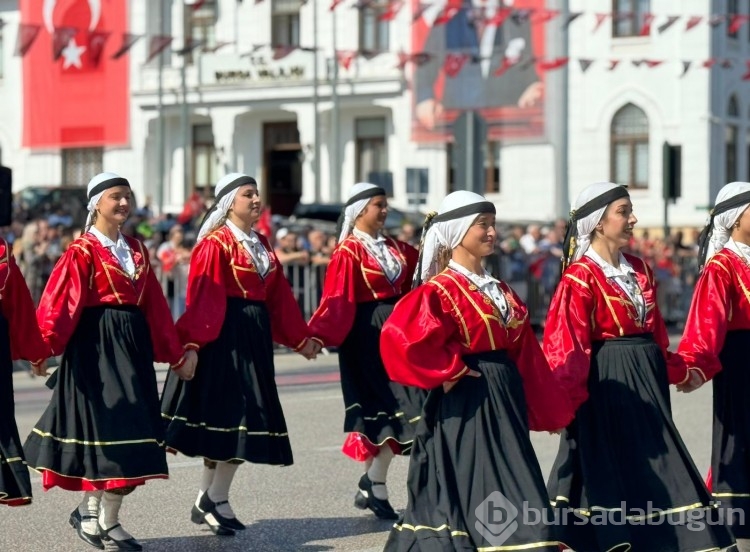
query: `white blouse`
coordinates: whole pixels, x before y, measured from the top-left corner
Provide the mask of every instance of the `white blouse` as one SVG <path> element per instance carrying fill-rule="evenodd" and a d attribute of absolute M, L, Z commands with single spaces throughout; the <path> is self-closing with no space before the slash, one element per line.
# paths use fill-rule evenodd
<path fill-rule="evenodd" d="M 646 315 L 646 306 L 642 291 L 637 281 L 633 267 L 621 252 L 619 258 L 619 267 L 614 267 L 604 260 L 593 248 L 589 247 L 584 254 L 596 263 L 602 270 L 606 278 L 614 280 L 618 285 L 626 294 L 634 305 L 638 314 L 639 322 L 644 323 Z"/>
<path fill-rule="evenodd" d="M 448 264 L 449 268 L 465 276 L 484 293 L 491 298 L 499 310 L 503 321 L 507 323 L 510 315 L 509 305 L 505 296 L 498 286 L 499 281 L 493 277 L 486 271 L 483 275 L 479 275 L 467 269 L 451 259 Z"/>
<path fill-rule="evenodd" d="M 380 235 L 375 239 L 371 235 L 354 228 L 351 233 L 364 245 L 367 250 L 377 261 L 380 265 L 389 281 L 394 282 L 402 272 L 402 266 L 399 260 L 387 246 L 386 238 Z"/>
<path fill-rule="evenodd" d="M 118 237 L 116 242 L 112 241 L 109 237 L 105 235 L 95 227 L 91 226 L 88 231 L 93 234 L 105 248 L 109 249 L 113 254 L 122 268 L 131 278 L 135 275 L 136 269 L 132 254 L 130 247 L 121 233 L 118 231 Z"/>
<path fill-rule="evenodd" d="M 236 238 L 243 246 L 250 255 L 256 269 L 261 277 L 265 277 L 270 268 L 270 257 L 268 252 L 260 241 L 256 232 L 252 230 L 247 234 L 235 224 L 229 220 L 226 220 L 226 224 Z"/>

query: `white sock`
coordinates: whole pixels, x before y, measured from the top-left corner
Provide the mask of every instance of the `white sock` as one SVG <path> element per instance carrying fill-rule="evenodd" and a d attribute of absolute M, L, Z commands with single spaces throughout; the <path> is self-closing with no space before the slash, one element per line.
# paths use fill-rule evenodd
<path fill-rule="evenodd" d="M 378 455 L 374 457 L 371 465 L 367 472 L 370 481 L 380 483 L 385 483 L 389 466 L 394 456 L 394 453 L 388 444 L 380 445 Z M 372 490 L 374 496 L 379 499 L 384 500 L 388 499 L 387 487 L 384 485 L 373 485 Z"/>
<path fill-rule="evenodd" d="M 104 492 L 101 501 L 101 505 L 99 517 L 99 523 L 104 530 L 109 529 L 119 523 L 119 513 L 124 496 L 108 492 Z M 109 537 L 115 540 L 126 540 L 134 537 L 120 526 L 109 532 Z"/>
<path fill-rule="evenodd" d="M 201 477 L 200 486 L 197 498 L 195 504 L 198 507 L 202 496 L 209 488 L 213 480 L 216 470 L 215 468 L 210 468 L 204 465 L 204 468 Z"/>
<path fill-rule="evenodd" d="M 78 510 L 81 516 L 94 516 L 94 519 L 88 520 L 84 519 L 81 523 L 81 527 L 84 532 L 91 535 L 98 535 L 99 533 L 97 522 L 97 519 L 99 515 L 99 510 L 102 491 L 91 491 L 89 492 L 85 492 L 82 502 L 78 505 Z"/>
<path fill-rule="evenodd" d="M 218 462 L 215 470 L 215 474 L 212 482 L 207 491 L 209 497 L 214 503 L 228 501 L 229 490 L 235 474 L 239 465 L 225 462 Z M 228 502 L 217 506 L 216 511 L 225 518 L 234 518 L 236 517 Z"/>

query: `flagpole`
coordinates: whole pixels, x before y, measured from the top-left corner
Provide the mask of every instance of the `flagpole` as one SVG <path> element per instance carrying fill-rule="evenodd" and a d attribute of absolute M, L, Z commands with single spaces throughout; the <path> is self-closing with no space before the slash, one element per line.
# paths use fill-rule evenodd
<path fill-rule="evenodd" d="M 338 75 L 338 71 L 336 9 L 332 10 L 332 29 L 333 61 L 331 91 L 332 105 L 332 124 L 331 164 L 331 195 L 330 200 L 335 203 L 341 202 L 341 193 L 339 163 L 339 102 L 337 90 Z"/>
<path fill-rule="evenodd" d="M 188 103 L 186 77 L 186 55 L 183 53 L 181 68 L 181 91 L 182 95 L 181 116 L 181 132 L 183 139 L 183 183 L 184 201 L 187 201 L 190 194 L 189 188 L 190 184 L 189 171 L 189 156 L 190 136 L 188 120 Z"/>
<path fill-rule="evenodd" d="M 164 179 L 165 165 L 164 152 L 165 130 L 165 123 L 163 113 L 163 80 L 164 58 L 160 52 L 158 63 L 158 108 L 157 131 L 157 162 L 156 197 L 158 214 L 161 215 L 164 209 Z M 165 28 L 165 21 L 164 12 L 166 3 L 160 0 L 159 6 L 159 29 L 162 36 L 166 35 Z"/>
<path fill-rule="evenodd" d="M 569 88 L 569 62 L 562 67 L 561 84 L 561 104 L 562 109 L 560 131 L 559 178 L 559 183 L 557 197 L 558 201 L 557 210 L 557 216 L 567 219 L 570 204 L 569 193 Z M 565 24 L 562 28 L 562 48 L 561 57 L 569 58 L 569 25 Z M 570 12 L 569 0 L 562 0 L 561 13 L 564 22 L 567 22 Z"/>
<path fill-rule="evenodd" d="M 318 0 L 313 0 L 313 58 L 314 62 L 313 67 L 313 98 L 314 120 L 314 161 L 313 165 L 314 171 L 315 203 L 321 202 L 320 181 L 320 147 L 319 124 L 319 95 L 318 86 L 319 82 L 318 65 Z"/>

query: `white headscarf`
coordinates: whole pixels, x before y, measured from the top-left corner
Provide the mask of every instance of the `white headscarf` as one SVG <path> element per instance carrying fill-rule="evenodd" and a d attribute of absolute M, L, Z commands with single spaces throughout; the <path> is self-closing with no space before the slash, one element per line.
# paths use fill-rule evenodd
<path fill-rule="evenodd" d="M 88 230 L 92 226 L 94 217 L 96 212 L 96 208 L 99 201 L 102 197 L 106 189 L 91 196 L 87 207 L 88 213 L 85 225 L 85 230 Z M 100 184 L 108 180 L 119 179 L 124 179 L 120 176 L 114 173 L 108 172 L 103 172 L 93 177 L 88 184 L 87 189 L 87 195 L 90 195 L 94 189 Z M 122 185 L 119 183 L 115 185 Z"/>
<path fill-rule="evenodd" d="M 215 196 L 219 199 L 209 212 L 201 226 L 196 241 L 199 242 L 218 225 L 221 220 L 226 218 L 228 212 L 231 207 L 239 187 L 236 187 L 221 197 L 221 193 L 224 189 L 233 184 L 240 179 L 245 181 L 242 185 L 255 183 L 255 180 L 248 176 L 240 173 L 229 173 L 218 182 L 215 188 Z"/>
<path fill-rule="evenodd" d="M 368 197 L 354 202 L 344 208 L 344 216 L 338 241 L 341 243 L 351 232 L 357 217 L 362 213 L 372 197 Z M 357 183 L 351 189 L 348 196 L 348 200 L 361 193 L 367 190 L 380 188 L 379 186 L 369 183 Z"/>
<path fill-rule="evenodd" d="M 709 242 L 707 246 L 705 262 L 718 252 L 722 250 L 730 237 L 733 226 L 743 213 L 750 205 L 750 201 L 739 206 L 713 216 L 713 220 Z M 724 186 L 717 195 L 715 205 L 719 204 L 743 193 L 750 192 L 750 183 L 744 182 L 732 182 Z M 707 222 L 711 223 L 711 216 Z"/>
<path fill-rule="evenodd" d="M 607 206 L 606 205 L 587 216 L 577 221 L 575 238 L 576 246 L 570 261 L 573 262 L 579 260 L 590 246 L 591 242 L 591 235 L 604 214 Z M 592 200 L 610 191 L 622 186 L 608 182 L 599 182 L 587 186 L 578 196 L 573 204 L 573 210 L 579 209 Z"/>
<path fill-rule="evenodd" d="M 459 218 L 435 222 L 429 227 L 424 235 L 421 250 L 421 264 L 415 278 L 415 282 L 425 282 L 437 274 L 438 268 L 438 252 L 440 247 L 452 249 L 459 245 L 470 227 L 480 213 L 475 212 Z M 489 203 L 483 196 L 470 191 L 460 190 L 447 195 L 441 203 L 436 216 L 439 216 L 464 206 Z M 488 204 L 487 211 L 495 213 L 493 205 L 491 209 Z"/>

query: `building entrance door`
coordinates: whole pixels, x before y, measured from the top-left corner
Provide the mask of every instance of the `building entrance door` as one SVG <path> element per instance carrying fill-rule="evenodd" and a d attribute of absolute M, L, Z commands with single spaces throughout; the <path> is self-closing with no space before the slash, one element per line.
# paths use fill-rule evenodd
<path fill-rule="evenodd" d="M 264 123 L 264 184 L 261 191 L 264 204 L 270 207 L 272 214 L 288 216 L 292 213 L 302 194 L 302 163 L 301 159 L 302 151 L 296 122 Z"/>

